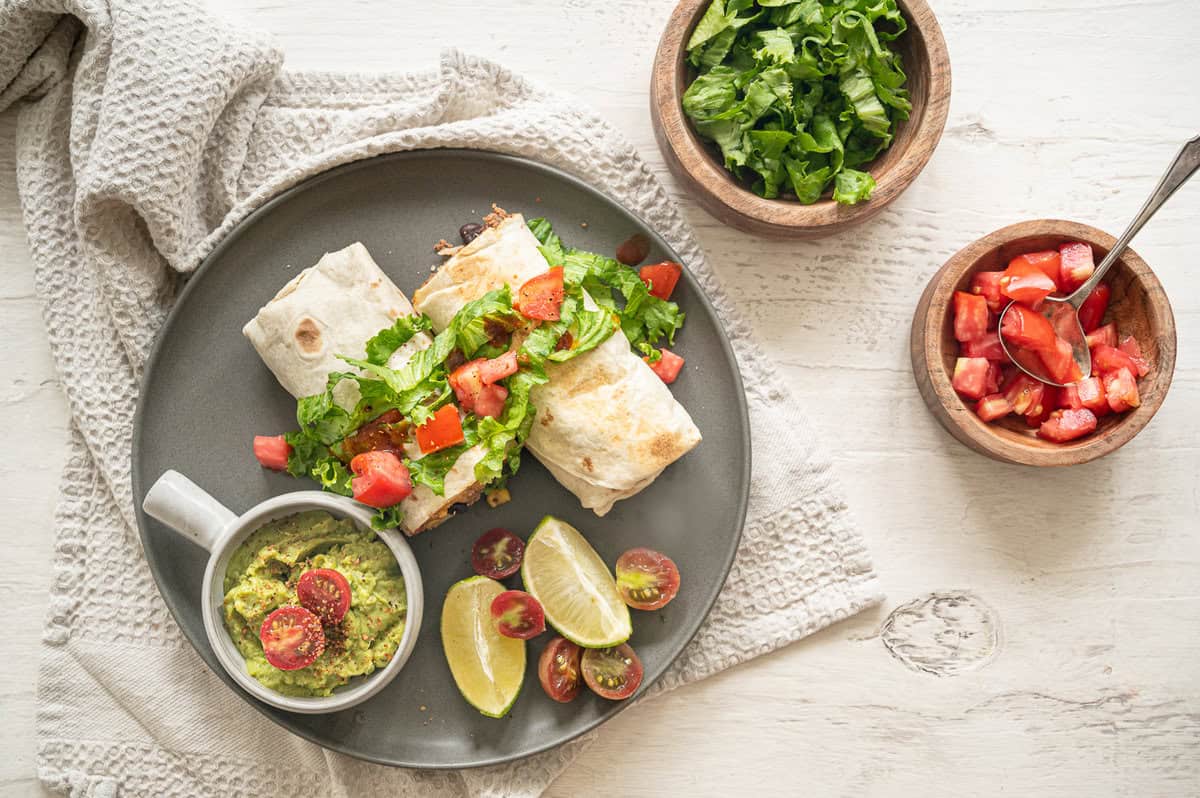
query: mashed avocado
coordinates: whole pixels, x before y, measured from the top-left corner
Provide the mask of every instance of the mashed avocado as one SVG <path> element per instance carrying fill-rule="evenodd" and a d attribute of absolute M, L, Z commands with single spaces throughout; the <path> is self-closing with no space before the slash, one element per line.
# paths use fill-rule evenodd
<path fill-rule="evenodd" d="M 368 674 L 388 664 L 398 647 L 405 627 L 407 601 L 404 581 L 391 550 L 372 533 L 361 529 L 350 520 L 338 519 L 323 511 L 306 511 L 266 524 L 250 535 L 233 554 L 225 574 L 223 610 L 225 626 L 245 660 L 249 674 L 271 690 L 291 696 L 326 696 L 355 676 Z M 295 590 L 298 579 L 305 571 L 319 568 L 335 569 L 345 576 L 351 588 L 351 606 L 339 625 L 325 628 L 326 650 L 309 666 L 288 672 L 267 663 L 258 634 L 266 615 L 281 606 L 300 604 Z"/>

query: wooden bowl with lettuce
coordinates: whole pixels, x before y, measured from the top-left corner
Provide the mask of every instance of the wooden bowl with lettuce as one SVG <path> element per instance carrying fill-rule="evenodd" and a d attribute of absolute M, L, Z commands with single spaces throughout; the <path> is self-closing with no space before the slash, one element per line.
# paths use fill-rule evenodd
<path fill-rule="evenodd" d="M 951 81 L 949 59 L 940 27 L 925 0 L 879 0 L 873 4 L 841 0 L 682 0 L 674 11 L 658 46 L 651 82 L 651 111 L 656 137 L 668 165 L 697 201 L 721 221 L 749 232 L 779 237 L 818 238 L 836 233 L 876 215 L 907 188 L 928 162 L 941 136 L 948 113 Z"/>

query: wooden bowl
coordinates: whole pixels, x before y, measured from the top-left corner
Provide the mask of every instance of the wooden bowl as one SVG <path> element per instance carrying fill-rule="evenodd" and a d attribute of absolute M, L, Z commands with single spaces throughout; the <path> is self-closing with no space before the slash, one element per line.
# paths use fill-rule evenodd
<path fill-rule="evenodd" d="M 650 98 L 652 120 L 656 138 L 668 166 L 701 206 L 721 221 L 750 233 L 787 238 L 819 238 L 840 232 L 879 213 L 910 185 L 927 163 L 939 141 L 946 121 L 951 89 L 950 62 L 941 30 L 926 0 L 898 0 L 898 6 L 908 22 L 908 30 L 893 44 L 903 60 L 912 107 L 909 120 L 899 123 L 892 146 L 866 167 L 877 183 L 871 199 L 852 206 L 835 203 L 828 192 L 821 200 L 808 206 L 793 200 L 760 198 L 724 167 L 717 150 L 700 139 L 682 110 L 681 99 L 691 77 L 686 59 L 686 43 L 711 0 L 681 0 L 673 13 L 660 40 L 652 71 Z"/>
<path fill-rule="evenodd" d="M 1113 291 L 1105 321 L 1115 321 L 1121 335 L 1135 335 L 1153 369 L 1137 382 L 1142 404 L 1131 411 L 1102 417 L 1095 433 L 1065 444 L 1042 441 L 1022 418 L 1011 416 L 986 424 L 974 413 L 974 403 L 962 400 L 950 385 L 959 345 L 953 334 L 952 294 L 956 290 L 968 290 L 972 274 L 978 271 L 1003 269 L 1011 258 L 1027 252 L 1053 248 L 1072 240 L 1091 244 L 1097 264 L 1106 255 L 1116 238 L 1093 227 L 1063 220 L 1037 220 L 1014 224 L 983 237 L 956 253 L 931 279 L 918 304 L 912 324 L 910 343 L 914 376 L 923 399 L 940 423 L 957 439 L 974 450 L 1000 461 L 1037 466 L 1063 466 L 1088 462 L 1117 450 L 1145 427 L 1162 404 L 1172 379 L 1176 354 L 1176 333 L 1172 309 L 1161 285 L 1146 263 L 1129 248 L 1104 279 Z"/>

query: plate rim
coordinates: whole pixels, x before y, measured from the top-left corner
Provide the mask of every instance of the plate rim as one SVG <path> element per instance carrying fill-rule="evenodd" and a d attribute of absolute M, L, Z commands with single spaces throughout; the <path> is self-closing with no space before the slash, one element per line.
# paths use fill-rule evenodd
<path fill-rule="evenodd" d="M 264 216 L 326 180 L 383 162 L 427 158 L 471 158 L 529 169 L 568 184 L 634 219 L 669 254 L 678 257 L 678 253 L 647 221 L 614 198 L 577 177 L 549 164 L 492 150 L 468 148 L 427 148 L 380 153 L 342 163 L 288 186 L 238 221 L 192 271 L 154 338 L 139 380 L 131 440 L 131 481 L 138 538 L 156 588 L 181 633 L 205 665 L 243 701 L 284 730 L 321 747 L 363 761 L 391 767 L 437 770 L 461 770 L 492 766 L 519 761 L 566 744 L 603 725 L 634 704 L 638 704 L 693 641 L 709 617 L 728 579 L 743 536 L 748 510 L 751 477 L 752 441 L 748 404 L 741 367 L 721 317 L 697 279 L 686 268 L 682 275 L 716 323 L 718 342 L 732 368 L 738 402 L 737 407 L 745 432 L 742 441 L 743 464 L 738 497 L 737 527 L 732 546 L 722 565 L 722 577 L 712 590 L 695 625 L 666 659 L 660 671 L 644 683 L 641 695 L 631 701 L 612 702 L 612 707 L 595 719 L 564 736 L 519 752 L 470 761 L 429 763 L 396 758 L 389 759 L 365 753 L 336 741 L 320 739 L 305 727 L 289 724 L 267 705 L 240 689 L 218 664 L 214 664 L 188 632 L 181 618 L 184 610 L 163 591 L 159 558 L 151 553 L 146 514 L 141 505 L 148 487 L 141 480 L 141 456 L 145 398 L 167 336 L 194 288 L 219 258 Z"/>

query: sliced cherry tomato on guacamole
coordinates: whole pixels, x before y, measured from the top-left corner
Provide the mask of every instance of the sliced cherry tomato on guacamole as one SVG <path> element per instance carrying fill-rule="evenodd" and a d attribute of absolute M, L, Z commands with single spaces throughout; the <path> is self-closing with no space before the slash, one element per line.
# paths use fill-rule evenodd
<path fill-rule="evenodd" d="M 355 476 L 350 480 L 354 498 L 364 504 L 380 509 L 391 507 L 408 497 L 412 492 L 413 488 L 410 474 L 407 468 L 394 453 L 386 451 L 372 451 L 357 455 L 350 461 L 350 469 Z"/>
<path fill-rule="evenodd" d="M 1060 246 L 1060 267 L 1058 279 L 1059 288 L 1065 293 L 1069 294 L 1077 289 L 1093 275 L 1094 267 L 1093 251 L 1090 245 L 1079 242 L 1070 242 Z"/>
<path fill-rule="evenodd" d="M 1140 396 L 1133 373 L 1127 368 L 1121 368 L 1114 371 L 1104 373 L 1101 378 L 1107 402 L 1112 411 L 1120 413 L 1140 405 Z"/>
<path fill-rule="evenodd" d="M 669 300 L 682 274 L 682 267 L 679 263 L 665 261 L 660 263 L 643 266 L 639 271 L 639 277 L 648 287 L 651 295 L 665 301 Z"/>
<path fill-rule="evenodd" d="M 952 382 L 953 388 L 962 395 L 970 399 L 981 399 L 987 392 L 990 361 L 983 358 L 968 358 L 960 357 L 956 361 Z"/>
<path fill-rule="evenodd" d="M 1059 443 L 1073 440 L 1093 432 L 1097 426 L 1097 418 L 1091 411 L 1085 408 L 1079 409 L 1061 409 L 1053 411 L 1048 418 L 1038 429 L 1038 436 L 1046 440 Z"/>
<path fill-rule="evenodd" d="M 1000 292 L 1000 280 L 1005 272 L 999 271 L 984 271 L 973 274 L 971 282 L 971 292 L 984 298 L 989 310 L 994 313 L 999 313 L 1007 302 Z"/>
<path fill-rule="evenodd" d="M 1116 371 L 1122 368 L 1128 369 L 1133 374 L 1139 373 L 1137 365 L 1131 356 L 1120 349 L 1101 344 L 1091 350 L 1092 363 L 1093 371 L 1100 374 Z"/>
<path fill-rule="evenodd" d="M 255 436 L 253 443 L 254 455 L 262 466 L 269 469 L 280 471 L 286 470 L 288 462 L 292 449 L 282 434 L 278 436 Z"/>
<path fill-rule="evenodd" d="M 648 548 L 638 547 L 624 552 L 618 559 L 615 567 L 617 587 L 625 604 L 639 610 L 656 610 L 666 605 L 677 595 L 680 584 L 680 576 L 678 568 L 670 558 L 660 552 Z"/>
<path fill-rule="evenodd" d="M 1057 285 L 1053 277 L 1048 276 L 1038 265 L 1018 257 L 1012 261 L 999 281 L 1002 294 L 1012 300 L 1035 306 L 1047 296 L 1057 290 Z"/>
<path fill-rule="evenodd" d="M 498 632 L 505 637 L 527 640 L 537 636 L 545 631 L 545 617 L 542 605 L 529 593 L 519 590 L 508 590 L 496 596 L 491 605 L 490 612 Z"/>
<path fill-rule="evenodd" d="M 351 590 L 347 578 L 339 571 L 332 569 L 314 569 L 302 573 L 298 580 L 296 590 L 301 606 L 313 613 L 327 626 L 337 625 L 343 619 L 351 604 Z"/>
<path fill-rule="evenodd" d="M 961 291 L 955 291 L 953 298 L 954 322 L 955 338 L 961 342 L 976 340 L 982 337 L 987 331 L 989 320 L 989 313 L 986 300 L 982 296 Z"/>
<path fill-rule="evenodd" d="M 465 442 L 464 433 L 459 416 L 458 408 L 452 404 L 447 404 L 440 408 L 423 424 L 416 428 L 415 434 L 419 449 L 424 454 L 429 454 Z"/>
<path fill-rule="evenodd" d="M 555 266 L 543 274 L 533 277 L 520 287 L 514 305 L 519 312 L 527 318 L 538 320 L 555 321 L 560 318 L 560 311 L 564 296 L 564 279 L 562 266 Z"/>
<path fill-rule="evenodd" d="M 1001 327 L 1001 333 L 1010 344 L 1036 351 L 1054 347 L 1055 332 L 1049 321 L 1039 313 L 1020 304 L 1016 304 L 1008 308 L 1004 316 Z"/>
<path fill-rule="evenodd" d="M 659 360 L 650 363 L 649 358 L 643 358 L 664 383 L 669 384 L 673 383 L 677 378 L 685 362 L 683 358 L 663 347 Z"/>
<path fill-rule="evenodd" d="M 1093 291 L 1081 304 L 1078 315 L 1081 326 L 1085 333 L 1089 333 L 1100 327 L 1108 307 L 1111 295 L 1111 288 L 1105 283 L 1101 283 Z"/>
<path fill-rule="evenodd" d="M 581 669 L 585 683 L 594 692 L 601 697 L 612 700 L 622 700 L 631 696 L 641 684 L 644 672 L 642 664 L 633 649 L 627 644 L 621 644 L 617 647 L 584 650 L 581 661 Z"/>
<path fill-rule="evenodd" d="M 1136 367 L 1136 376 L 1141 377 L 1146 376 L 1150 370 L 1149 362 L 1143 355 L 1139 342 L 1132 336 L 1127 336 L 1122 339 L 1118 349 L 1128 355 Z"/>
<path fill-rule="evenodd" d="M 1118 347 L 1118 336 L 1115 323 L 1110 323 L 1103 325 L 1086 334 L 1086 342 L 1089 349 L 1093 348 L 1101 344 L 1113 347 Z"/>
<path fill-rule="evenodd" d="M 982 357 L 991 361 L 1000 362 L 1008 362 L 1009 358 L 1005 353 L 1001 344 L 998 331 L 991 331 L 974 340 L 963 342 L 961 348 L 961 354 L 965 357 Z"/>
<path fill-rule="evenodd" d="M 515 351 L 508 351 L 498 357 L 480 362 L 479 367 L 480 377 L 484 385 L 490 385 L 515 373 L 518 369 L 517 355 Z"/>
<path fill-rule="evenodd" d="M 269 613 L 260 628 L 260 639 L 268 663 L 281 670 L 296 670 L 309 666 L 324 651 L 325 637 L 320 619 L 309 610 L 299 606 L 283 606 Z"/>
<path fill-rule="evenodd" d="M 481 417 L 499 418 L 503 411 L 509 392 L 504 386 L 497 384 L 485 385 L 476 398 L 474 404 L 474 413 Z"/>
<path fill-rule="evenodd" d="M 1033 269 L 1040 271 L 1053 282 L 1057 281 L 1061 266 L 1061 254 L 1055 250 L 1045 250 L 1017 256 L 1010 260 L 1006 272 L 1028 274 Z"/>
<path fill-rule="evenodd" d="M 525 548 L 524 542 L 511 531 L 501 528 L 493 528 L 479 537 L 473 545 L 471 559 L 473 568 L 476 574 L 499 580 L 512 575 L 520 569 Z"/>
<path fill-rule="evenodd" d="M 545 693 L 556 702 L 567 703 L 573 700 L 581 691 L 583 684 L 581 669 L 582 648 L 562 637 L 555 637 L 546 646 L 539 657 L 538 670 L 539 680 Z"/>

